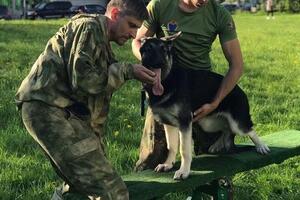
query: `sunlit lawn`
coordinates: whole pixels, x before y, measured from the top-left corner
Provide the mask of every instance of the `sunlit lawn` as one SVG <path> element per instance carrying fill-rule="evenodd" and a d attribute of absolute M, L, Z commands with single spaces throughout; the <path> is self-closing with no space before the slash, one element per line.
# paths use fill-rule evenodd
<path fill-rule="evenodd" d="M 14 95 L 21 81 L 26 75 L 37 57 L 42 51 L 48 39 L 67 20 L 50 21 L 0 21 L 0 95 L 1 99 L 0 106 L 0 199 L 7 200 L 23 199 L 28 200 L 49 199 L 55 187 L 59 184 L 60 180 L 55 174 L 39 148 L 24 129 L 19 114 L 16 110 L 14 103 Z M 264 15 L 239 14 L 234 16 L 244 58 L 245 72 L 239 84 L 247 92 L 250 102 L 252 115 L 256 130 L 262 135 L 270 134 L 276 131 L 287 129 L 300 129 L 300 39 L 300 15 L 277 15 L 275 20 L 266 20 Z M 107 127 L 106 143 L 108 147 L 108 154 L 112 163 L 120 174 L 125 174 L 131 171 L 138 157 L 138 150 L 144 119 L 139 114 L 139 93 L 140 85 L 136 81 L 132 81 L 115 94 L 111 106 L 111 110 Z M 243 200 L 282 199 L 300 199 L 300 161 L 299 156 L 278 165 L 274 165 L 257 170 L 238 174 L 233 178 L 235 187 L 235 199 Z M 217 41 L 212 49 L 212 58 L 215 71 L 222 73 L 226 72 L 227 66 Z M 137 62 L 131 54 L 130 43 L 123 48 L 115 46 L 117 57 L 121 60 L 131 62 Z M 184 199 L 185 194 L 169 195 L 163 199 Z"/>

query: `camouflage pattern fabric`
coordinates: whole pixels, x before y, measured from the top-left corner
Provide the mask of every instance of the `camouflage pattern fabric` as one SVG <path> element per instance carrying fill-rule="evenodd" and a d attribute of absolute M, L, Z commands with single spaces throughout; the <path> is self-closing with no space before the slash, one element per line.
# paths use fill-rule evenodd
<path fill-rule="evenodd" d="M 101 138 L 97 136 L 89 124 L 87 120 L 83 120 L 76 116 L 70 111 L 56 107 L 50 106 L 42 102 L 35 101 L 24 102 L 22 106 L 22 118 L 26 128 L 31 135 L 39 144 L 55 165 L 62 179 L 68 183 L 72 189 L 79 193 L 92 196 L 101 196 L 101 200 L 124 200 L 129 199 L 126 186 L 119 175 L 115 171 L 105 156 L 102 143 Z"/>
<path fill-rule="evenodd" d="M 108 105 L 113 91 L 121 86 L 125 80 L 133 78 L 132 65 L 128 64 L 116 63 L 108 38 L 106 27 L 106 17 L 101 15 L 85 15 L 76 16 L 66 25 L 61 28 L 48 42 L 44 51 L 35 62 L 29 74 L 23 81 L 16 95 L 16 101 L 19 106 L 25 101 L 38 100 L 54 106 L 64 108 L 72 105 L 77 102 L 80 102 L 87 106 L 92 116 L 91 124 L 96 131 L 101 128 L 106 118 L 108 110 Z"/>
<path fill-rule="evenodd" d="M 131 64 L 116 63 L 109 41 L 106 28 L 106 17 L 101 15 L 91 15 L 83 14 L 74 17 L 49 40 L 44 50 L 34 64 L 29 74 L 23 81 L 16 95 L 15 99 L 18 106 L 22 111 L 22 117 L 27 130 L 43 149 L 53 165 L 56 171 L 70 186 L 72 190 L 86 196 L 93 196 L 97 198 L 101 196 L 101 200 L 125 200 L 129 198 L 126 186 L 109 162 L 105 156 L 102 140 L 104 133 L 103 129 L 108 113 L 112 93 L 121 86 L 127 80 L 133 78 L 133 68 Z"/>

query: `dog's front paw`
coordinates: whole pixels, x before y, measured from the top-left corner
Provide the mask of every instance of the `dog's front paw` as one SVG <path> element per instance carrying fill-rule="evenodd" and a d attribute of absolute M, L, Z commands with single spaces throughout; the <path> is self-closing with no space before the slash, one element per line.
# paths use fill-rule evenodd
<path fill-rule="evenodd" d="M 260 144 L 256 146 L 256 151 L 259 153 L 264 155 L 269 153 L 270 151 L 269 147 L 265 144 L 263 143 Z"/>
<path fill-rule="evenodd" d="M 190 170 L 184 170 L 180 169 L 176 171 L 174 176 L 173 179 L 176 180 L 183 180 L 187 178 L 188 178 L 189 174 L 190 174 Z"/>
<path fill-rule="evenodd" d="M 162 164 L 157 165 L 157 166 L 154 170 L 154 171 L 159 172 L 165 172 L 171 170 L 173 168 L 173 164 L 171 163 L 172 164 L 166 163 Z"/>

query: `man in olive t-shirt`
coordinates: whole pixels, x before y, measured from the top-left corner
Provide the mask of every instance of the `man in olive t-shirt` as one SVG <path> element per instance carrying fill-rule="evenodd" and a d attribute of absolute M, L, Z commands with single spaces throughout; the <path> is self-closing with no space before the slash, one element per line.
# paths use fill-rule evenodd
<path fill-rule="evenodd" d="M 243 61 L 239 43 L 236 32 L 234 22 L 230 14 L 224 7 L 220 5 L 214 0 L 152 0 L 147 7 L 150 16 L 149 20 L 145 20 L 142 26 L 138 31 L 137 36 L 133 41 L 132 46 L 134 55 L 139 59 L 141 59 L 139 51 L 141 44 L 141 38 L 154 36 L 161 37 L 171 35 L 181 31 L 181 36 L 174 40 L 175 54 L 175 59 L 176 65 L 180 67 L 204 70 L 211 70 L 211 65 L 210 54 L 212 44 L 218 35 L 224 55 L 228 62 L 229 68 L 212 102 L 203 105 L 194 111 L 194 122 L 205 116 L 217 108 L 219 104 L 234 87 L 241 76 L 243 71 Z M 148 109 L 143 135 L 140 147 L 140 156 L 137 165 L 138 169 L 150 167 L 155 167 L 155 163 L 161 162 L 163 155 L 154 155 L 153 152 L 157 152 L 156 148 L 161 148 L 163 142 L 158 142 L 154 135 L 159 132 L 157 123 L 154 122 L 151 110 Z"/>

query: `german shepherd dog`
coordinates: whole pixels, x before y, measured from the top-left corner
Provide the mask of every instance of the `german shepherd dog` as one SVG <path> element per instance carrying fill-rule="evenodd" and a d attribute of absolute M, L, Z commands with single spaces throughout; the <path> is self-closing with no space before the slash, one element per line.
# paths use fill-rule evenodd
<path fill-rule="evenodd" d="M 169 151 L 166 161 L 155 168 L 155 171 L 168 171 L 173 168 L 175 161 L 179 143 L 181 158 L 181 164 L 180 169 L 175 172 L 174 179 L 177 180 L 185 179 L 189 176 L 192 158 L 192 126 L 193 112 L 204 104 L 212 101 L 224 77 L 214 72 L 203 70 L 184 69 L 173 64 L 173 41 L 180 33 L 173 36 L 162 38 L 146 38 L 142 39 L 142 45 L 140 49 L 142 60 L 142 64 L 156 73 L 157 80 L 155 84 L 151 85 L 145 85 L 144 87 L 148 95 L 149 106 L 152 110 L 155 119 L 163 124 L 166 134 L 167 146 Z M 209 153 L 215 153 L 229 146 L 228 142 L 232 136 L 236 134 L 243 135 L 248 135 L 254 144 L 258 153 L 266 154 L 271 150 L 261 141 L 252 127 L 253 125 L 249 112 L 249 103 L 246 95 L 239 86 L 235 86 L 235 88 L 229 93 L 215 110 L 207 116 L 201 119 L 197 122 L 206 134 L 221 131 L 222 135 L 209 149 Z"/>

